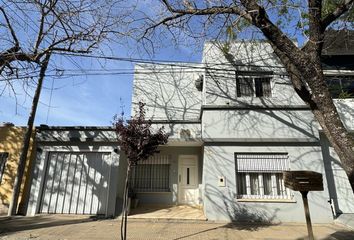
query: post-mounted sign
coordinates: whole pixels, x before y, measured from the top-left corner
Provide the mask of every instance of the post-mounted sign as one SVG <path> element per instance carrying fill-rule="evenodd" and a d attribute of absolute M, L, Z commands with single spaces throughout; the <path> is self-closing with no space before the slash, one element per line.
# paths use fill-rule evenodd
<path fill-rule="evenodd" d="M 309 191 L 323 191 L 323 181 L 322 174 L 317 172 L 309 171 L 284 171 L 283 173 L 284 183 L 285 187 L 289 188 L 295 191 L 301 191 L 303 201 L 305 214 L 307 225 L 309 240 L 313 240 L 314 239 L 311 221 L 308 202 L 307 195 Z"/>
<path fill-rule="evenodd" d="M 323 183 L 322 174 L 320 173 L 315 172 L 311 171 L 286 171 L 284 172 L 283 173 L 284 179 L 284 183 L 285 187 L 289 188 L 295 191 L 323 191 Z"/>

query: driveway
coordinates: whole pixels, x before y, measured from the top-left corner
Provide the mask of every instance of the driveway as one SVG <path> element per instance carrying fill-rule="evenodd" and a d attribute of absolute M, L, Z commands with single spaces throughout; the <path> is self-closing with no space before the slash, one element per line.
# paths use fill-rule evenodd
<path fill-rule="evenodd" d="M 194 239 L 199 240 L 234 239 L 283 239 L 306 239 L 307 232 L 305 224 L 256 225 L 250 224 L 240 224 L 216 223 L 204 221 L 160 221 L 130 219 L 128 223 L 128 240 L 168 239 L 177 240 Z M 51 215 L 41 215 L 33 217 L 18 217 L 10 218 L 6 217 L 0 218 L 0 239 L 8 240 L 12 239 L 21 240 L 29 239 L 40 240 L 45 239 L 56 240 L 87 239 L 85 240 L 102 239 L 119 239 L 120 221 L 116 219 L 102 220 L 91 217 L 83 216 Z M 316 239 L 343 239 L 354 240 L 354 232 L 347 229 L 341 226 L 332 224 L 314 224 L 314 234 Z"/>

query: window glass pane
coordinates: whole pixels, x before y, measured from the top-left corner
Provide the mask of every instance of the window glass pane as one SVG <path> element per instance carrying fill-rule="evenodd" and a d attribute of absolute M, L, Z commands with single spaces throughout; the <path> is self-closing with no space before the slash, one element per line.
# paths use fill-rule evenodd
<path fill-rule="evenodd" d="M 263 181 L 264 191 L 264 195 L 272 195 L 272 178 L 270 173 L 264 173 L 263 176 Z"/>
<path fill-rule="evenodd" d="M 326 81 L 330 91 L 332 98 L 354 98 L 354 76 L 326 76 Z"/>
<path fill-rule="evenodd" d="M 270 82 L 271 78 L 262 78 L 261 80 L 262 84 L 262 88 L 263 94 L 262 96 L 267 97 L 271 97 L 271 86 Z"/>
<path fill-rule="evenodd" d="M 263 95 L 262 79 L 256 78 L 255 81 L 255 87 L 256 97 L 262 97 Z"/>
<path fill-rule="evenodd" d="M 237 194 L 240 195 L 247 195 L 246 178 L 246 174 L 244 173 L 237 173 Z"/>
<path fill-rule="evenodd" d="M 256 173 L 251 173 L 250 176 L 250 183 L 251 191 L 251 195 L 260 195 L 259 187 L 259 183 L 258 174 Z"/>
<path fill-rule="evenodd" d="M 276 173 L 276 182 L 277 192 L 276 194 L 280 196 L 285 196 L 286 194 L 285 188 L 283 184 L 283 174 L 278 173 L 277 175 Z"/>
<path fill-rule="evenodd" d="M 262 78 L 263 77 L 238 77 L 237 80 L 237 97 L 254 96 L 254 92 L 257 98 L 258 97 L 271 97 L 271 86 L 270 82 L 271 78 L 270 77 L 266 77 Z"/>
<path fill-rule="evenodd" d="M 249 96 L 253 96 L 253 78 L 237 78 L 237 96 L 240 97 Z"/>

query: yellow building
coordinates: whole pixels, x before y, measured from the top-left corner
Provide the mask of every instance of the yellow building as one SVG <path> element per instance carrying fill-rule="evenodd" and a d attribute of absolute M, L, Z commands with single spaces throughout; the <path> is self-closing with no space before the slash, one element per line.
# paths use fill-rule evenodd
<path fill-rule="evenodd" d="M 14 126 L 13 124 L 6 123 L 4 124 L 0 124 L 0 215 L 7 214 L 10 201 L 12 196 L 13 190 L 14 181 L 17 173 L 18 164 L 22 147 L 23 139 L 25 132 L 26 128 Z M 21 191 L 19 200 L 19 204 L 20 212 L 25 203 L 26 199 L 28 198 L 29 182 L 30 179 L 29 174 L 29 170 L 35 156 L 33 149 L 33 135 L 30 144 L 29 152 L 24 176 L 21 186 Z"/>

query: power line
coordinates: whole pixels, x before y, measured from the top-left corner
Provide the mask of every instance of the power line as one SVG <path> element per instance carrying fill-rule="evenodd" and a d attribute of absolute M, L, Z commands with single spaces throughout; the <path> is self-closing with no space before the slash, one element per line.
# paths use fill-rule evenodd
<path fill-rule="evenodd" d="M 91 55 L 72 53 L 59 53 L 55 52 L 52 54 L 59 55 L 63 55 L 88 58 L 103 59 L 108 60 L 128 62 L 139 63 L 153 64 L 157 65 L 161 64 L 162 65 L 177 66 L 187 68 L 198 68 L 198 66 L 192 66 L 187 64 L 203 65 L 210 66 L 223 66 L 227 65 L 233 67 L 237 66 L 238 67 L 261 67 L 276 68 L 285 69 L 285 67 L 277 65 L 263 65 L 244 63 L 241 64 L 239 63 L 222 62 L 216 63 L 204 63 L 188 61 L 165 60 L 159 59 L 149 59 L 137 58 L 123 57 L 109 56 Z M 271 59 L 272 57 L 262 58 L 258 60 L 252 62 L 252 63 L 262 61 L 267 59 Z M 243 59 L 241 59 L 237 59 L 239 61 Z M 243 60 L 248 60 L 246 58 Z M 269 55 L 264 55 L 267 56 Z"/>

